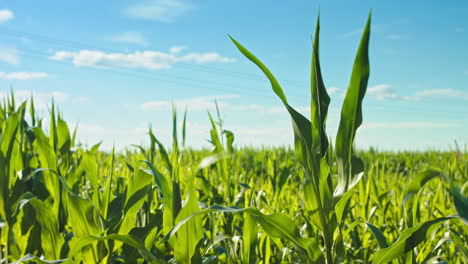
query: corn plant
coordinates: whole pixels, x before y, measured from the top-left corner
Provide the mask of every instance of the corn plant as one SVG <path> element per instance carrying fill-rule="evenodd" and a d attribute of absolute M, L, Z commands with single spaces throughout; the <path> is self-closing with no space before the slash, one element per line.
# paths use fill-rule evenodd
<path fill-rule="evenodd" d="M 304 196 L 303 201 L 309 221 L 319 232 L 320 240 L 315 237 L 303 237 L 293 221 L 284 215 L 276 213 L 264 215 L 258 209 L 250 208 L 241 209 L 218 206 L 212 206 L 193 215 L 198 215 L 212 212 L 245 213 L 251 216 L 246 217 L 244 226 L 250 233 L 256 231 L 251 221 L 256 220 L 270 236 L 280 238 L 291 241 L 300 250 L 303 261 L 315 263 L 325 263 L 330 264 L 344 262 L 345 253 L 342 230 L 346 216 L 350 208 L 349 200 L 355 192 L 354 188 L 364 174 L 364 163 L 356 154 L 354 147 L 354 141 L 357 130 L 362 123 L 362 103 L 366 91 L 370 71 L 368 54 L 371 15 L 369 15 L 356 56 L 350 81 L 342 108 L 335 149 L 337 175 L 334 180 L 331 173 L 329 161 L 331 153 L 325 126 L 330 99 L 328 95 L 322 78 L 319 55 L 319 38 L 320 24 L 318 18 L 312 50 L 311 77 L 310 121 L 290 105 L 281 86 L 275 77 L 263 63 L 242 45 L 230 36 L 231 40 L 242 54 L 251 61 L 256 64 L 269 80 L 273 90 L 280 99 L 290 115 L 294 134 L 294 146 L 296 156 L 304 172 L 302 187 Z M 424 240 L 433 226 L 454 216 L 447 216 L 424 222 L 415 226 L 411 225 L 401 233 L 399 240 L 389 247 L 382 233 L 373 224 L 367 223 L 382 249 L 376 252 L 373 258 L 375 263 L 386 263 L 409 252 Z M 257 241 L 250 235 L 244 236 L 246 245 L 244 262 L 251 262 L 250 253 L 251 244 Z M 186 222 L 183 221 L 171 231 L 169 237 L 176 232 L 179 227 Z M 466 209 L 466 199 L 462 206 Z M 462 217 L 467 213 L 461 213 Z M 457 200 L 458 195 L 453 198 Z"/>
<path fill-rule="evenodd" d="M 263 63 L 236 41 L 232 39 L 237 48 L 263 71 L 291 117 L 294 134 L 294 148 L 237 148 L 234 143 L 234 133 L 225 129 L 218 105 L 216 115 L 207 114 L 211 130 L 207 136 L 212 148 L 195 150 L 185 145 L 187 111 L 183 117 L 180 134 L 176 110 L 172 117 L 172 143 L 169 148 L 159 140 L 157 127 L 148 131 L 148 145 L 136 145 L 121 151 L 102 151 L 99 144 L 86 146 L 77 140 L 77 127 L 72 131 L 54 102 L 50 105 L 47 125 L 37 112 L 33 98 L 19 103 L 12 92 L 0 102 L 0 263 L 296 263 L 467 263 L 468 203 L 468 153 L 458 148 L 449 152 L 434 151 L 393 153 L 373 150 L 361 151 L 352 148 L 356 132 L 362 121 L 362 103 L 369 74 L 368 49 L 370 26 L 370 15 L 356 56 L 350 83 L 343 104 L 338 132 L 333 148 L 327 137 L 325 123 L 330 100 L 321 74 L 319 55 L 319 20 L 312 45 L 310 119 L 305 117 L 290 105 L 279 83 Z"/>

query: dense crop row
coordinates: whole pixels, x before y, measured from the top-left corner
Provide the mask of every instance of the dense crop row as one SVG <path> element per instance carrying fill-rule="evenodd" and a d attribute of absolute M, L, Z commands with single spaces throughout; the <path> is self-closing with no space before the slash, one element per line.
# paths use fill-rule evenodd
<path fill-rule="evenodd" d="M 265 149 L 233 148 L 234 134 L 223 128 L 222 120 L 209 115 L 212 128 L 209 138 L 213 149 L 196 151 L 185 147 L 185 115 L 179 132 L 176 112 L 173 116 L 173 142 L 170 149 L 163 145 L 151 129 L 148 134 L 150 144 L 120 153 L 99 151 L 99 144 L 88 148 L 77 144 L 75 134 L 52 104 L 47 125 L 35 112 L 33 99 L 17 104 L 12 95 L 0 105 L 0 258 L 3 263 L 27 261 L 38 263 L 364 263 L 468 263 L 467 224 L 468 154 L 457 149 L 451 152 L 387 153 L 373 151 L 361 152 L 354 150 L 353 143 L 356 131 L 362 121 L 361 103 L 366 89 L 369 70 L 367 54 L 370 26 L 368 21 L 357 55 L 349 88 L 346 95 L 335 148 L 331 145 L 324 129 L 329 99 L 322 80 L 318 54 L 318 25 L 316 32 L 312 57 L 311 90 L 311 122 L 289 105 L 280 85 L 266 67 L 239 43 L 233 40 L 242 53 L 261 68 L 269 79 L 275 92 L 291 115 L 295 137 L 294 151 L 286 148 Z"/>

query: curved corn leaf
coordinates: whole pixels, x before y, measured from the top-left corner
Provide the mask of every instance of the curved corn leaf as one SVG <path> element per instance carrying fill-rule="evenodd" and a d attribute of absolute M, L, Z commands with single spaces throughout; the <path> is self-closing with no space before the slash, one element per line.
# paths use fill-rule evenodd
<path fill-rule="evenodd" d="M 431 180 L 437 177 L 439 177 L 443 175 L 440 171 L 433 169 L 427 169 L 423 171 L 424 172 L 418 174 L 410 183 L 407 187 L 405 191 L 405 195 L 403 201 L 403 203 L 405 203 L 412 197 L 421 190 L 424 185 Z"/>
<path fill-rule="evenodd" d="M 323 260 L 323 254 L 317 241 L 313 238 L 303 238 L 300 234 L 299 230 L 294 222 L 290 218 L 283 214 L 279 213 L 274 213 L 266 215 L 262 213 L 258 210 L 253 208 L 248 208 L 226 207 L 218 205 L 214 205 L 197 212 L 177 223 L 168 235 L 162 241 L 166 241 L 175 235 L 180 228 L 193 218 L 197 216 L 214 212 L 233 213 L 246 213 L 251 215 L 261 225 L 263 229 L 269 236 L 288 240 L 298 247 L 301 251 L 305 252 L 305 255 L 312 261 Z"/>
<path fill-rule="evenodd" d="M 173 198 L 171 186 L 165 176 L 160 173 L 149 161 L 143 161 L 151 170 L 143 170 L 153 176 L 154 180 L 156 184 L 159 188 L 163 196 L 164 203 L 163 226 L 164 232 L 167 233 L 173 228 L 175 218 L 173 215 Z"/>
<path fill-rule="evenodd" d="M 42 248 L 45 254 L 45 257 L 51 259 L 59 259 L 62 246 L 63 246 L 65 241 L 64 238 L 59 231 L 59 226 L 57 217 L 53 213 L 50 207 L 40 200 L 36 198 L 31 198 L 28 203 L 32 205 L 36 212 L 37 220 L 41 226 L 41 234 Z"/>
<path fill-rule="evenodd" d="M 397 241 L 393 244 L 387 248 L 381 249 L 376 252 L 373 257 L 373 263 L 377 264 L 389 262 L 396 258 L 400 257 L 409 252 L 417 246 L 422 242 L 425 241 L 427 236 L 430 232 L 433 227 L 438 224 L 444 221 L 449 220 L 456 216 L 449 216 L 447 217 L 443 217 L 421 223 L 411 228 L 405 229 L 401 234 Z"/>
<path fill-rule="evenodd" d="M 456 186 L 452 184 L 450 188 L 450 192 L 452 196 L 456 210 L 457 211 L 459 216 L 462 220 L 464 223 L 468 225 L 468 198 L 464 196 Z"/>
<path fill-rule="evenodd" d="M 114 234 L 104 236 L 89 236 L 83 237 L 76 241 L 71 249 L 69 253 L 69 258 L 67 262 L 72 263 L 71 259 L 73 259 L 80 251 L 80 250 L 94 242 L 97 241 L 115 240 L 133 247 L 133 248 L 137 249 L 141 256 L 145 258 L 149 263 L 161 263 L 162 261 L 160 260 L 149 251 L 145 248 L 144 244 L 134 239 L 132 236 L 128 235 Z"/>
<path fill-rule="evenodd" d="M 231 36 L 229 34 L 229 37 L 231 40 L 236 46 L 241 53 L 259 67 L 263 72 L 270 82 L 273 90 L 278 96 L 282 101 L 285 104 L 287 104 L 287 100 L 285 95 L 279 83 L 274 76 L 266 66 L 248 50 L 244 47 Z"/>
<path fill-rule="evenodd" d="M 310 152 L 312 144 L 311 143 L 312 139 L 311 134 L 312 136 L 311 122 L 305 117 L 289 105 L 286 97 L 279 83 L 274 76 L 264 64 L 249 51 L 233 38 L 234 37 L 229 36 L 232 41 L 243 55 L 255 64 L 262 70 L 265 75 L 269 80 L 273 90 L 281 100 L 285 106 L 291 117 L 292 124 L 294 132 L 294 143 L 296 154 L 299 160 L 304 168 L 310 168 Z"/>
<path fill-rule="evenodd" d="M 68 211 L 69 218 L 70 223 L 73 228 L 73 232 L 76 237 L 84 237 L 90 235 L 100 235 L 103 231 L 103 227 L 102 218 L 95 206 L 90 201 L 79 196 L 78 194 L 74 193 L 68 185 L 65 179 L 58 175 L 58 177 L 61 183 L 66 192 L 66 202 Z"/>
<path fill-rule="evenodd" d="M 366 224 L 370 229 L 374 237 L 377 241 L 381 249 L 382 248 L 386 248 L 389 246 L 386 238 L 382 232 L 375 226 L 370 223 L 366 223 Z"/>

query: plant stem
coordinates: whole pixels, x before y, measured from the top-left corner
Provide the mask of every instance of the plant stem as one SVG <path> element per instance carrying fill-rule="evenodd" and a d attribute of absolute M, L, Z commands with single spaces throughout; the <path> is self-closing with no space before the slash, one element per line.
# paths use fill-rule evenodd
<path fill-rule="evenodd" d="M 322 206 L 321 198 L 320 196 L 319 183 L 315 181 L 315 179 L 319 179 L 319 177 L 315 178 L 314 172 L 318 172 L 317 175 L 318 176 L 320 175 L 319 170 L 320 172 L 320 165 L 314 164 L 315 165 L 312 171 L 310 172 L 311 174 L 314 187 L 314 193 L 318 206 L 319 215 L 322 228 L 322 233 L 324 241 L 326 254 L 326 263 L 329 264 L 333 264 L 332 247 L 332 242 L 333 237 L 330 237 L 327 226 L 328 226 L 324 210 Z"/>

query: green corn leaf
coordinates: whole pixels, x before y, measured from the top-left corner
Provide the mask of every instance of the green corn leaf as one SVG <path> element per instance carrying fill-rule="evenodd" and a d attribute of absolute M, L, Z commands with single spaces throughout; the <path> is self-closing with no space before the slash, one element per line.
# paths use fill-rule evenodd
<path fill-rule="evenodd" d="M 69 260 L 75 257 L 80 251 L 82 249 L 87 246 L 96 241 L 101 241 L 112 240 L 121 242 L 126 244 L 138 250 L 139 253 L 150 263 L 162 263 L 162 261 L 155 256 L 149 251 L 145 248 L 144 244 L 138 241 L 130 235 L 113 234 L 105 236 L 88 236 L 81 238 L 74 243 L 69 253 Z M 70 263 L 76 263 L 71 261 L 70 261 Z"/>
<path fill-rule="evenodd" d="M 52 207 L 55 214 L 59 217 L 59 207 L 61 200 L 60 187 L 59 180 L 57 177 L 58 175 L 53 173 L 58 172 L 57 167 L 57 158 L 56 153 L 50 144 L 48 138 L 40 127 L 34 127 L 33 131 L 35 138 L 33 145 L 37 151 L 41 167 L 51 169 L 43 171 L 45 186 L 49 192 L 53 201 Z"/>
<path fill-rule="evenodd" d="M 99 181 L 98 168 L 95 155 L 92 151 L 87 151 L 83 153 L 83 155 L 79 169 L 86 173 L 86 177 L 90 182 L 93 188 L 96 190 L 99 188 Z"/>
<path fill-rule="evenodd" d="M 249 214 L 244 215 L 243 238 L 243 263 L 252 264 L 256 263 L 256 254 L 255 249 L 258 242 L 258 232 L 257 223 L 253 217 L 253 216 Z"/>
<path fill-rule="evenodd" d="M 421 243 L 427 239 L 427 236 L 436 225 L 444 221 L 454 218 L 456 216 L 450 216 L 446 217 L 443 217 L 421 223 L 411 228 L 405 229 L 401 234 L 397 241 L 389 247 L 381 249 L 376 252 L 373 257 L 373 263 L 377 264 L 389 262 L 409 252 Z"/>
<path fill-rule="evenodd" d="M 163 196 L 164 203 L 163 222 L 163 230 L 165 234 L 169 233 L 171 229 L 172 229 L 174 225 L 173 208 L 173 196 L 171 186 L 166 178 L 148 161 L 143 161 L 151 170 L 144 170 L 148 173 L 153 176 L 154 181 L 159 188 Z"/>
<path fill-rule="evenodd" d="M 62 154 L 65 154 L 69 150 L 72 145 L 70 144 L 72 143 L 68 126 L 66 122 L 59 116 L 57 122 L 57 132 L 58 144 L 58 148 Z"/>
<path fill-rule="evenodd" d="M 152 179 L 152 175 L 147 173 L 142 170 L 136 170 L 135 173 L 130 176 L 127 191 L 126 198 L 124 206 L 124 216 L 121 224 L 119 229 L 119 233 L 124 234 L 128 233 L 135 225 L 138 211 L 142 208 L 144 202 L 148 192 L 150 189 L 150 183 Z"/>
<path fill-rule="evenodd" d="M 342 222 L 344 214 L 345 214 L 345 210 L 349 209 L 348 202 L 354 193 L 355 193 L 353 188 L 351 189 L 349 189 L 343 196 L 339 197 L 335 204 L 335 208 L 334 206 L 336 216 L 337 218 L 337 222 L 340 223 Z"/>
<path fill-rule="evenodd" d="M 341 116 L 336 141 L 336 150 L 338 169 L 338 185 L 335 191 L 335 196 L 339 196 L 348 190 L 351 183 L 355 181 L 355 178 L 360 177 L 360 172 L 353 167 L 359 166 L 363 163 L 356 157 L 354 157 L 353 144 L 357 130 L 362 123 L 362 103 L 366 90 L 370 71 L 369 64 L 368 48 L 369 44 L 371 15 L 369 15 L 354 63 L 351 79 L 342 107 Z"/>
<path fill-rule="evenodd" d="M 386 248 L 389 246 L 386 238 L 382 232 L 375 226 L 370 223 L 366 223 L 366 224 L 370 229 L 374 237 L 377 241 L 381 249 L 382 248 Z"/>
<path fill-rule="evenodd" d="M 102 218 L 99 213 L 99 212 L 90 201 L 81 197 L 72 191 L 68 185 L 65 179 L 60 176 L 58 176 L 61 183 L 63 187 L 66 192 L 66 196 L 67 200 L 66 202 L 69 216 L 68 220 L 73 228 L 73 232 L 76 237 L 84 237 L 90 235 L 99 235 L 103 232 L 102 223 Z"/>
<path fill-rule="evenodd" d="M 320 19 L 318 16 L 313 46 L 311 66 L 311 107 L 312 139 L 312 153 L 314 154 L 318 151 L 323 158 L 328 148 L 328 140 L 325 129 L 325 125 L 328 109 L 330 102 L 330 98 L 327 93 L 322 77 L 319 56 L 319 41 L 320 23 Z"/>
<path fill-rule="evenodd" d="M 9 205 L 5 203 L 8 199 L 10 180 L 9 170 L 11 158 L 12 153 L 15 142 L 17 132 L 19 128 L 19 123 L 20 121 L 19 116 L 16 112 L 8 118 L 5 123 L 6 127 L 4 128 L 0 127 L 1 131 L 0 138 L 0 219 L 7 219 L 7 214 L 6 207 Z"/>
<path fill-rule="evenodd" d="M 44 251 L 46 259 L 60 259 L 60 255 L 61 249 L 65 241 L 62 235 L 60 234 L 59 229 L 58 219 L 57 215 L 54 215 L 52 209 L 43 202 L 37 198 L 29 199 L 29 203 L 34 207 L 36 213 L 37 219 L 41 226 L 41 239 L 42 243 L 41 246 Z"/>
<path fill-rule="evenodd" d="M 209 112 L 208 114 L 210 121 L 212 127 L 210 131 L 211 141 L 212 144 L 215 148 L 215 152 L 218 153 L 225 151 L 222 145 L 221 139 L 220 139 L 216 123 L 214 119 Z"/>
<path fill-rule="evenodd" d="M 223 133 L 226 137 L 226 144 L 228 154 L 233 152 L 233 147 L 234 137 L 235 139 L 234 133 L 228 130 L 224 130 Z"/>
<path fill-rule="evenodd" d="M 270 82 L 273 90 L 281 100 L 285 106 L 291 117 L 294 134 L 294 145 L 297 156 L 304 168 L 310 168 L 310 151 L 312 148 L 311 140 L 312 142 L 312 133 L 311 124 L 309 120 L 289 105 L 282 89 L 279 83 L 273 75 L 265 65 L 249 51 L 233 38 L 229 36 L 238 49 L 244 56 L 250 60 L 260 68 L 263 72 Z"/>
<path fill-rule="evenodd" d="M 412 197 L 421 190 L 424 185 L 431 180 L 437 177 L 441 177 L 442 175 L 443 174 L 439 171 L 434 169 L 427 169 L 423 171 L 424 172 L 418 174 L 410 183 L 407 187 L 405 191 L 405 195 L 403 201 L 403 203 L 405 203 Z"/>
<path fill-rule="evenodd" d="M 30 116 L 33 128 L 35 125 L 36 127 L 36 116 L 34 103 L 34 99 L 32 95 L 31 94 L 30 102 L 30 106 L 29 108 L 30 112 Z"/>
<path fill-rule="evenodd" d="M 103 217 L 107 220 L 109 220 L 109 215 L 108 213 L 109 209 L 109 205 L 112 200 L 112 184 L 114 168 L 115 158 L 115 150 L 113 147 L 111 154 L 109 158 L 109 162 L 110 168 L 109 166 L 107 178 L 105 185 L 101 208 L 101 213 Z"/>
<path fill-rule="evenodd" d="M 468 198 L 464 196 L 456 186 L 452 184 L 450 188 L 450 192 L 452 196 L 456 210 L 457 211 L 459 216 L 462 220 L 464 223 L 468 225 Z"/>
<path fill-rule="evenodd" d="M 153 133 L 151 129 L 149 131 L 150 140 L 158 145 L 158 148 L 162 158 L 165 163 L 170 174 L 172 175 L 173 168 L 169 158 L 169 156 L 164 146 L 156 137 Z"/>
<path fill-rule="evenodd" d="M 177 127 L 177 113 L 176 108 L 174 103 L 172 106 L 172 110 L 173 132 L 173 142 L 172 151 L 174 159 L 173 158 L 173 163 L 178 159 L 179 149 Z"/>
<path fill-rule="evenodd" d="M 278 213 L 274 213 L 266 215 L 262 213 L 258 210 L 253 208 L 246 208 L 226 207 L 218 205 L 214 205 L 197 212 L 177 223 L 168 235 L 167 234 L 163 241 L 166 241 L 177 233 L 179 229 L 193 218 L 197 216 L 214 212 L 233 213 L 246 213 L 252 215 L 257 222 L 261 225 L 263 229 L 269 236 L 284 239 L 291 242 L 301 249 L 310 260 L 315 261 L 319 260 L 323 258 L 323 254 L 317 242 L 314 238 L 303 238 L 300 234 L 299 230 L 294 222 L 284 214 Z"/>
<path fill-rule="evenodd" d="M 185 147 L 186 137 L 186 128 L 187 112 L 187 106 L 184 112 L 184 114 L 182 126 L 182 146 Z"/>
<path fill-rule="evenodd" d="M 55 109 L 55 105 L 53 99 L 52 102 L 50 116 L 50 125 L 49 127 L 50 131 L 49 140 L 49 144 L 54 151 L 58 150 L 57 149 L 58 138 L 57 133 L 57 127 Z"/>
<path fill-rule="evenodd" d="M 234 39 L 233 37 L 229 36 L 229 37 L 236 46 L 241 53 L 250 60 L 258 66 L 263 72 L 269 80 L 271 84 L 273 90 L 278 96 L 282 101 L 285 104 L 287 104 L 287 100 L 281 87 L 279 83 L 267 67 L 257 58 L 249 51 Z"/>
<path fill-rule="evenodd" d="M 192 218 L 192 220 L 180 228 L 173 242 L 175 246 L 174 253 L 178 262 L 183 263 L 196 263 L 193 258 L 200 254 L 198 249 L 200 240 L 203 238 L 203 231 L 202 220 L 200 216 Z M 188 196 L 186 200 L 185 205 L 180 211 L 176 219 L 176 223 L 181 221 L 200 210 L 198 203 L 198 199 L 194 182 L 194 177 L 191 177 L 188 182 Z"/>

